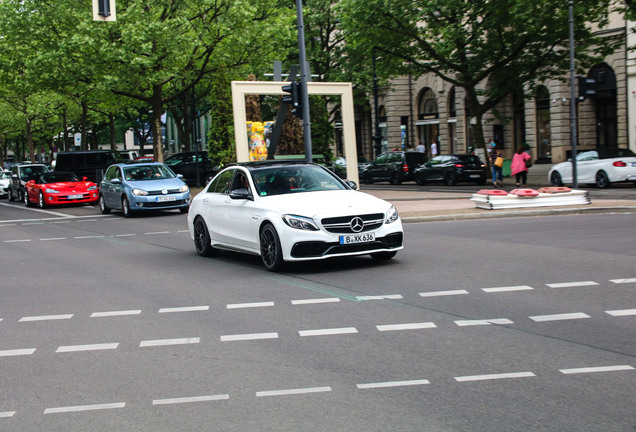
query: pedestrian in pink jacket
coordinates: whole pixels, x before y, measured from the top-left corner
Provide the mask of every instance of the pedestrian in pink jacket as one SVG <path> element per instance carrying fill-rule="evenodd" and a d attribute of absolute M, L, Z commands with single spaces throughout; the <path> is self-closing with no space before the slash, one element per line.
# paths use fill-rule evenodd
<path fill-rule="evenodd" d="M 519 146 L 517 150 L 513 156 L 511 164 L 511 175 L 514 175 L 516 180 L 516 186 L 520 186 L 520 182 L 523 187 L 526 187 L 528 169 L 531 164 L 531 155 L 524 151 L 524 146 Z"/>

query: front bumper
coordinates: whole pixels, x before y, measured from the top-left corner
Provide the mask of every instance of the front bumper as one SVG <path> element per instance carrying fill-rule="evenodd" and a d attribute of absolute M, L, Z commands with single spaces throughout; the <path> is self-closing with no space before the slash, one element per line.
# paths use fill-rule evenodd
<path fill-rule="evenodd" d="M 190 204 L 190 191 L 183 193 L 165 195 L 153 195 L 139 196 L 133 195 L 130 199 L 130 204 L 131 210 L 137 211 L 138 210 L 173 209 L 188 207 Z"/>

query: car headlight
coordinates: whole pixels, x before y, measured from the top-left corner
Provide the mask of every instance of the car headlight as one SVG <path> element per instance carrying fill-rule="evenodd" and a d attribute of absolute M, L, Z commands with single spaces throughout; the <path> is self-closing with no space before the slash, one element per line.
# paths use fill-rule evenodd
<path fill-rule="evenodd" d="M 385 223 L 388 224 L 395 222 L 399 217 L 397 209 L 393 206 L 392 205 L 388 211 L 387 210 L 386 216 Z"/>
<path fill-rule="evenodd" d="M 90 191 L 97 190 L 97 186 L 95 185 L 91 186 L 90 185 L 87 189 L 87 191 Z"/>
<path fill-rule="evenodd" d="M 46 187 L 45 192 L 51 194 L 55 194 L 60 193 L 59 191 L 54 189 L 48 188 L 47 189 Z"/>
<path fill-rule="evenodd" d="M 180 193 L 184 193 L 188 191 L 189 189 L 189 187 L 188 186 L 184 184 L 179 190 Z"/>
<path fill-rule="evenodd" d="M 283 215 L 284 222 L 289 226 L 296 229 L 314 231 L 320 230 L 313 220 L 313 219 L 306 217 L 294 215 L 288 215 Z"/>
<path fill-rule="evenodd" d="M 148 195 L 148 192 L 144 190 L 137 189 L 133 189 L 132 192 L 133 195 L 142 196 Z"/>

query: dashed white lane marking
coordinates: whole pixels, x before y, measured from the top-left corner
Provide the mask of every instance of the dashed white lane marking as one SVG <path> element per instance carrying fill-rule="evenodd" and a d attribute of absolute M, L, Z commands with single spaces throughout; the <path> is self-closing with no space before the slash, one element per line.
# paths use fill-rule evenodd
<path fill-rule="evenodd" d="M 40 241 L 46 241 L 61 240 L 65 240 L 68 238 L 62 237 L 59 237 L 55 238 L 41 238 Z"/>
<path fill-rule="evenodd" d="M 495 319 L 471 320 L 459 320 L 455 321 L 456 325 L 461 326 L 472 326 L 487 325 L 496 324 L 500 325 L 509 324 L 513 324 L 513 321 L 503 318 L 499 318 Z"/>
<path fill-rule="evenodd" d="M 39 321 L 56 320 L 60 320 L 71 319 L 73 316 L 73 314 L 63 314 L 61 315 L 54 315 L 34 316 L 24 317 L 19 320 L 19 322 L 30 322 Z"/>
<path fill-rule="evenodd" d="M 157 232 L 149 232 L 143 233 L 146 235 L 154 235 L 167 234 L 171 233 L 168 231 L 161 231 Z"/>
<path fill-rule="evenodd" d="M 15 411 L 8 411 L 6 412 L 0 412 L 0 418 L 7 418 L 12 417 L 15 413 Z"/>
<path fill-rule="evenodd" d="M 542 322 L 564 320 L 581 319 L 586 318 L 590 318 L 590 316 L 584 313 L 565 313 L 563 314 L 542 315 L 534 316 L 529 316 L 530 319 L 536 322 Z"/>
<path fill-rule="evenodd" d="M 398 294 L 395 294 L 391 295 L 383 295 L 363 296 L 359 296 L 355 298 L 360 301 L 374 300 L 395 299 L 403 299 L 403 296 Z"/>
<path fill-rule="evenodd" d="M 209 306 L 193 306 L 191 307 L 181 307 L 165 308 L 159 309 L 158 313 L 169 313 L 186 312 L 201 311 L 205 311 L 209 310 Z"/>
<path fill-rule="evenodd" d="M 32 240 L 30 239 L 19 239 L 15 240 L 4 240 L 4 243 L 14 243 L 25 242 L 29 242 Z"/>
<path fill-rule="evenodd" d="M 147 340 L 140 343 L 139 347 L 148 347 L 163 346 L 176 345 L 193 344 L 197 344 L 201 341 L 199 337 L 194 337 L 190 338 L 179 338 L 173 339 L 151 340 Z"/>
<path fill-rule="evenodd" d="M 189 230 L 187 229 L 183 229 L 185 230 L 179 230 L 176 232 L 181 233 L 189 233 Z"/>
<path fill-rule="evenodd" d="M 246 334 L 226 335 L 222 335 L 220 338 L 221 342 L 240 341 L 253 340 L 272 339 L 276 339 L 279 337 L 277 332 L 271 332 L 269 333 L 260 333 Z"/>
<path fill-rule="evenodd" d="M 528 371 L 528 372 L 505 373 L 495 374 L 476 375 L 470 376 L 465 376 L 455 377 L 454 379 L 459 382 L 465 382 L 486 380 L 507 379 L 516 378 L 533 377 L 537 376 L 533 373 Z"/>
<path fill-rule="evenodd" d="M 636 278 L 629 278 L 625 279 L 611 279 L 610 282 L 612 282 L 616 284 L 631 283 L 636 283 Z"/>
<path fill-rule="evenodd" d="M 299 331 L 299 335 L 304 337 L 307 336 L 314 336 L 333 335 L 348 334 L 352 334 L 359 333 L 355 327 L 347 327 L 345 328 L 335 328 L 325 329 L 307 330 L 303 330 Z"/>
<path fill-rule="evenodd" d="M 422 292 L 418 294 L 423 297 L 448 296 L 459 295 L 465 294 L 469 294 L 469 292 L 465 290 L 448 290 L 446 291 Z"/>
<path fill-rule="evenodd" d="M 489 293 L 502 292 L 518 291 L 527 290 L 533 290 L 534 288 L 530 286 L 524 285 L 520 286 L 516 286 L 498 287 L 486 288 L 482 288 L 482 291 Z"/>
<path fill-rule="evenodd" d="M 21 349 L 5 350 L 1 350 L 0 353 L 0 357 L 18 356 L 25 355 L 29 355 L 33 354 L 36 350 L 36 348 L 30 348 L 26 349 Z"/>
<path fill-rule="evenodd" d="M 106 236 L 102 235 L 93 235 L 89 236 L 78 236 L 72 237 L 75 239 L 96 239 L 103 238 Z"/>
<path fill-rule="evenodd" d="M 340 302 L 340 298 L 334 297 L 327 297 L 329 298 L 308 299 L 296 300 L 292 300 L 291 303 L 293 305 L 297 305 L 316 304 L 325 303 Z"/>
<path fill-rule="evenodd" d="M 371 383 L 361 384 L 357 384 L 357 389 L 366 389 L 385 388 L 406 386 L 425 385 L 430 384 L 429 380 L 423 379 L 418 380 L 396 381 L 385 382 Z"/>
<path fill-rule="evenodd" d="M 163 405 L 174 404 L 189 403 L 204 402 L 226 400 L 230 399 L 228 394 L 221 394 L 219 395 L 211 395 L 201 396 L 187 397 L 175 398 L 161 399 L 153 400 L 152 403 L 154 405 Z"/>
<path fill-rule="evenodd" d="M 89 411 L 100 410 L 115 409 L 124 408 L 126 404 L 123 401 L 118 403 L 96 404 L 91 405 L 87 405 L 73 406 L 63 407 L 49 408 L 45 409 L 44 414 L 66 413 L 73 412 Z"/>
<path fill-rule="evenodd" d="M 81 352 L 84 351 L 110 350 L 115 349 L 119 346 L 119 343 L 104 343 L 100 344 L 75 345 L 67 346 L 59 346 L 55 353 Z"/>
<path fill-rule="evenodd" d="M 132 233 L 128 233 L 130 234 L 118 234 L 114 236 L 116 237 L 123 237 L 136 236 L 136 234 Z"/>
<path fill-rule="evenodd" d="M 381 325 L 377 325 L 376 328 L 380 331 L 396 331 L 405 330 L 422 329 L 437 328 L 436 324 L 432 322 L 423 322 L 421 323 L 409 323 L 401 324 Z"/>
<path fill-rule="evenodd" d="M 249 308 L 268 307 L 274 306 L 276 304 L 273 302 L 255 302 L 251 303 L 229 304 L 227 304 L 226 308 L 229 309 Z"/>
<path fill-rule="evenodd" d="M 44 225 L 44 222 L 31 222 L 29 223 L 25 223 L 21 224 L 24 226 L 39 225 Z"/>
<path fill-rule="evenodd" d="M 124 316 L 133 315 L 137 315 L 141 314 L 142 310 L 123 310 L 119 311 L 115 311 L 97 312 L 91 314 L 90 316 L 91 318 L 104 317 Z"/>
<path fill-rule="evenodd" d="M 581 281 L 577 282 L 570 282 L 560 283 L 546 284 L 548 287 L 553 288 L 580 287 L 585 286 L 595 286 L 599 285 L 599 283 L 592 281 Z"/>
<path fill-rule="evenodd" d="M 588 373 L 609 372 L 630 370 L 634 370 L 635 368 L 629 365 L 615 365 L 613 366 L 587 367 L 583 368 L 559 369 L 559 371 L 564 374 L 577 374 Z"/>
<path fill-rule="evenodd" d="M 266 391 L 262 391 L 256 392 L 256 397 L 280 396 L 291 395 L 306 394 L 311 393 L 328 392 L 332 391 L 331 387 L 314 387 L 312 388 L 306 388 L 292 389 L 282 390 Z"/>
<path fill-rule="evenodd" d="M 608 314 L 615 317 L 620 316 L 625 316 L 636 315 L 636 309 L 626 309 L 624 310 L 612 310 L 604 311 Z"/>

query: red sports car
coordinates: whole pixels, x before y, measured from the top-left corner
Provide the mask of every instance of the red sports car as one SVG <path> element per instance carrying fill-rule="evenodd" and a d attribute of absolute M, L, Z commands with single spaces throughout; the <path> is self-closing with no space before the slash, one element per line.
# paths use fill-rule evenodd
<path fill-rule="evenodd" d="M 26 205 L 36 204 L 40 207 L 43 208 L 49 205 L 57 205 L 75 203 L 82 203 L 95 204 L 98 200 L 98 189 L 96 184 L 87 180 L 85 176 L 82 181 L 73 172 L 57 171 L 42 173 L 37 179 L 28 181 L 25 186 L 26 191 L 24 200 Z"/>

